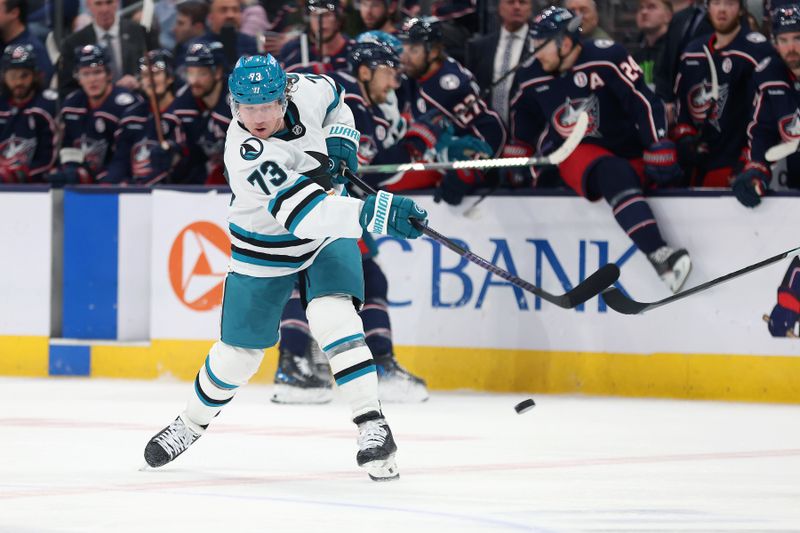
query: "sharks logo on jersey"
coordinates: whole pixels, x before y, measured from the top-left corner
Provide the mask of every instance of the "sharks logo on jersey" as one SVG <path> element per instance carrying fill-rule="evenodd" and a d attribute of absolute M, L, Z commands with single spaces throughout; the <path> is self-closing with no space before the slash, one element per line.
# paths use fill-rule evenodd
<path fill-rule="evenodd" d="M 589 118 L 589 122 L 585 136 L 598 137 L 602 137 L 600 130 L 599 102 L 596 95 L 592 95 L 587 98 L 583 98 L 571 99 L 567 97 L 565 103 L 558 107 L 554 112 L 552 122 L 557 132 L 561 137 L 566 138 L 570 135 L 576 123 L 581 112 L 585 111 Z"/>
<path fill-rule="evenodd" d="M 250 137 L 243 142 L 240 147 L 240 154 L 243 159 L 247 161 L 255 161 L 263 152 L 263 143 L 258 138 Z"/>

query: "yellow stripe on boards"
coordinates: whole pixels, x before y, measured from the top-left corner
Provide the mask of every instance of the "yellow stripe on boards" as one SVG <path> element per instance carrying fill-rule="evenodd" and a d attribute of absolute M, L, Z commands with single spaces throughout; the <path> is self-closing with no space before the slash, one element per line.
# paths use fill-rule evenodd
<path fill-rule="evenodd" d="M 0 336 L 0 375 L 11 376 L 46 377 L 49 373 L 49 338 L 42 336 Z"/>

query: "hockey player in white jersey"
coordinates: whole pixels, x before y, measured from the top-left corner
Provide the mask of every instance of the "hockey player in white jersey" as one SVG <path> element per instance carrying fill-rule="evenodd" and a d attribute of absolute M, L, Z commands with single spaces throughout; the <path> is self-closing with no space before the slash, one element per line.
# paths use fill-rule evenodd
<path fill-rule="evenodd" d="M 410 199 L 382 192 L 363 201 L 347 196 L 342 184 L 346 181 L 339 171 L 341 161 L 355 171 L 359 133 L 354 127 L 352 113 L 344 103 L 340 88 L 327 76 L 296 74 L 286 75 L 272 55 L 241 57 L 228 79 L 234 118 L 227 131 L 224 160 L 233 194 L 228 216 L 232 243 L 232 257 L 223 297 L 220 340 L 213 345 L 197 376 L 186 408 L 170 425 L 155 435 L 145 447 L 145 459 L 151 467 L 159 467 L 175 459 L 203 434 L 211 421 L 260 367 L 264 349 L 277 343 L 280 314 L 298 279 L 312 335 L 325 352 L 338 387 L 350 406 L 358 431 L 357 463 L 377 482 L 399 477 L 394 458 L 396 446 L 380 407 L 375 363 L 367 346 L 357 308 L 365 297 L 360 254 L 356 240 L 364 230 L 406 238 L 418 238 L 422 233 L 410 222 L 412 217 L 424 223 L 428 214 Z"/>

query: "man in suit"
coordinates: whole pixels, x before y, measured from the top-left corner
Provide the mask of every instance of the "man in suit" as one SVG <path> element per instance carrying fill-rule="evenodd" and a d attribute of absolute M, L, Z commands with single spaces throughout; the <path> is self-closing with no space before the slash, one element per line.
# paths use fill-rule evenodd
<path fill-rule="evenodd" d="M 62 54 L 58 72 L 59 78 L 59 93 L 62 99 L 72 91 L 78 88 L 73 72 L 75 63 L 75 51 L 88 44 L 101 44 L 108 50 L 110 71 L 115 84 L 130 90 L 138 89 L 139 84 L 136 75 L 138 68 L 138 60 L 148 50 L 158 48 L 157 35 L 153 34 L 148 35 L 143 26 L 129 20 L 118 18 L 119 0 L 86 0 L 86 5 L 93 19 L 91 24 L 65 38 L 62 43 Z"/>
<path fill-rule="evenodd" d="M 473 73 L 483 94 L 490 103 L 492 108 L 499 114 L 505 125 L 508 125 L 508 111 L 509 95 L 515 79 L 513 74 L 498 82 L 506 73 L 529 56 L 528 38 L 528 22 L 532 14 L 532 0 L 500 0 L 498 6 L 498 15 L 502 23 L 501 30 L 473 40 L 468 43 L 466 62 L 466 68 Z"/>

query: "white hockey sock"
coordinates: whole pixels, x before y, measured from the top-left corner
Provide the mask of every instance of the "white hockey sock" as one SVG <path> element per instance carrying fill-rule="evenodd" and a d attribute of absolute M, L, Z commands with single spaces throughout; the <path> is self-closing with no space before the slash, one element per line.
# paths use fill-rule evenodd
<path fill-rule="evenodd" d="M 371 411 L 381 412 L 380 403 L 378 399 L 378 384 L 375 364 L 370 351 L 366 344 L 362 324 L 349 296 L 325 296 L 313 300 L 309 303 L 306 312 L 312 334 L 328 358 L 336 384 L 350 405 L 354 418 Z"/>
<path fill-rule="evenodd" d="M 210 422 L 235 395 L 239 387 L 246 384 L 259 367 L 264 355 L 264 350 L 248 349 L 231 346 L 218 340 L 212 347 L 194 382 L 194 392 L 189 399 L 185 413 L 190 421 L 202 427 L 207 426 Z"/>

